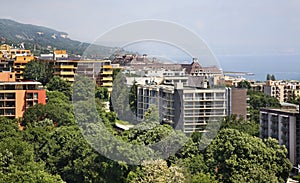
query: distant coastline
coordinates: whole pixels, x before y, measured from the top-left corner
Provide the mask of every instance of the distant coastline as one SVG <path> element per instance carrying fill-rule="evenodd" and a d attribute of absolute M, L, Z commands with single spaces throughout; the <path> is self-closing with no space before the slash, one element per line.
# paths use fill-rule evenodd
<path fill-rule="evenodd" d="M 265 55 L 261 56 L 257 55 L 258 56 L 217 56 L 218 59 L 223 71 L 245 72 L 249 73 L 253 73 L 255 75 L 247 75 L 241 76 L 248 79 L 252 79 L 260 81 L 265 81 L 267 73 L 275 75 L 276 79 L 281 80 L 300 80 L 300 55 Z"/>

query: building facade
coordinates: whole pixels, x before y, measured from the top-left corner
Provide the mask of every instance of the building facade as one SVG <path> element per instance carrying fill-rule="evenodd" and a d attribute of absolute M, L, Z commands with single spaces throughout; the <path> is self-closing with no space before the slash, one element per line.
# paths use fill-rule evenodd
<path fill-rule="evenodd" d="M 299 106 L 284 103 L 281 109 L 276 109 L 264 108 L 260 110 L 260 137 L 264 139 L 270 137 L 277 139 L 281 145 L 285 145 L 288 150 L 288 157 L 291 162 L 295 165 L 300 164 L 300 125 Z"/>
<path fill-rule="evenodd" d="M 54 63 L 54 75 L 57 76 L 58 76 L 70 82 L 74 82 L 75 80 L 75 75 L 77 68 L 78 62 L 80 61 L 72 60 L 55 60 Z"/>
<path fill-rule="evenodd" d="M 247 89 L 235 88 L 226 88 L 226 99 L 227 107 L 226 105 L 227 111 L 227 116 L 229 116 L 233 114 L 238 116 L 236 117 L 240 118 L 247 119 L 249 114 L 248 115 L 248 110 L 247 110 L 249 105 L 248 104 L 249 98 L 247 94 Z"/>
<path fill-rule="evenodd" d="M 37 82 L 3 82 L 1 83 L 0 84 L 0 116 L 2 116 L 10 118 L 19 118 L 23 116 L 23 114 L 27 108 L 37 104 L 46 104 L 46 90 L 42 88 L 41 83 Z"/>
<path fill-rule="evenodd" d="M 300 95 L 300 82 L 298 81 L 285 81 L 279 80 L 275 81 L 270 80 L 266 81 L 266 85 L 264 87 L 264 93 L 276 98 L 281 102 L 285 102 L 294 96 L 299 97 Z"/>
<path fill-rule="evenodd" d="M 139 85 L 137 95 L 138 102 L 137 103 L 137 112 L 139 118 L 143 118 L 144 114 L 151 105 L 155 105 L 158 109 L 159 113 L 160 121 L 163 124 L 170 124 L 173 128 L 182 130 L 185 133 L 200 132 L 204 132 L 207 124 L 215 122 L 220 122 L 226 115 L 226 93 L 225 89 L 202 89 L 194 87 L 183 86 L 183 83 L 176 83 L 175 86 L 167 85 Z"/>
<path fill-rule="evenodd" d="M 113 73 L 113 69 L 115 69 L 118 68 L 115 66 L 115 68 L 111 65 L 111 61 L 109 60 L 83 60 L 79 62 L 77 71 L 76 72 L 77 75 L 82 76 L 86 76 L 96 82 L 98 86 L 107 87 L 108 91 L 110 92 L 112 91 L 112 87 L 113 77 L 112 78 Z"/>

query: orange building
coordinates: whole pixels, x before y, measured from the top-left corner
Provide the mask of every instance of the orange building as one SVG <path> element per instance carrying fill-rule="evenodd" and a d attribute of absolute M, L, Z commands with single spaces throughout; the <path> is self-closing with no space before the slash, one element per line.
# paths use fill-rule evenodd
<path fill-rule="evenodd" d="M 0 72 L 0 82 L 12 82 L 16 81 L 15 78 L 15 73 L 13 72 Z"/>
<path fill-rule="evenodd" d="M 27 108 L 37 104 L 46 104 L 46 90 L 42 88 L 42 87 L 41 83 L 37 82 L 2 82 L 4 83 L 0 83 L 0 116 L 3 116 L 11 118 L 17 118 L 22 117 L 24 113 Z"/>

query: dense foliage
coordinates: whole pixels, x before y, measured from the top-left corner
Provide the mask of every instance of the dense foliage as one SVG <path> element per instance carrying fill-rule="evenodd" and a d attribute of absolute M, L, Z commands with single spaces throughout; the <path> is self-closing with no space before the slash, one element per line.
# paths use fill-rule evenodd
<path fill-rule="evenodd" d="M 24 79 L 27 80 L 34 80 L 40 82 L 44 85 L 45 85 L 50 81 L 53 76 L 53 64 L 54 63 L 50 62 L 39 61 L 34 60 L 27 63 L 24 72 Z"/>
<path fill-rule="evenodd" d="M 19 127 L 17 121 L 0 117 L 0 180 L 4 182 L 78 182 L 82 183 L 99 182 L 184 182 L 203 183 L 230 182 L 284 182 L 287 178 L 291 169 L 291 164 L 286 157 L 288 149 L 279 145 L 277 140 L 271 139 L 263 140 L 252 135 L 257 135 L 258 127 L 256 123 L 247 121 L 232 115 L 225 119 L 217 136 L 206 149 L 200 148 L 202 144 L 202 133 L 194 133 L 189 137 L 179 131 L 174 131 L 170 125 L 159 125 L 158 120 L 158 110 L 152 105 L 146 113 L 144 121 L 133 128 L 122 132 L 115 128 L 115 123 L 120 121 L 114 112 L 107 112 L 101 102 L 107 101 L 107 90 L 98 88 L 91 83 L 84 79 L 74 83 L 73 100 L 71 105 L 70 90 L 69 85 L 54 77 L 48 84 L 47 99 L 47 105 L 37 105 L 26 110 L 23 119 L 19 119 L 23 128 Z M 278 103 L 270 98 L 254 93 L 253 98 L 250 102 L 252 107 L 265 106 L 274 106 Z M 107 158 L 106 153 L 114 156 L 113 158 L 120 158 L 125 161 L 116 161 Z M 127 164 L 125 160 L 129 162 L 139 162 L 142 164 Z M 124 100 L 124 95 L 118 98 Z M 134 148 L 140 146 L 146 148 Z"/>
<path fill-rule="evenodd" d="M 274 97 L 268 95 L 262 92 L 256 91 L 248 90 L 248 94 L 250 97 L 249 104 L 250 108 L 249 111 L 251 120 L 256 122 L 259 123 L 259 112 L 260 108 L 266 107 L 273 108 L 280 108 L 280 102 Z"/>

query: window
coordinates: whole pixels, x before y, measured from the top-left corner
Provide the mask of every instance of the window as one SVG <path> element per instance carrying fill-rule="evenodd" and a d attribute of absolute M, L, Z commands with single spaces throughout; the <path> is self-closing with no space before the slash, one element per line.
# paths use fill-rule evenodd
<path fill-rule="evenodd" d="M 38 93 L 34 93 L 34 97 L 32 98 L 37 99 L 38 99 Z"/>

